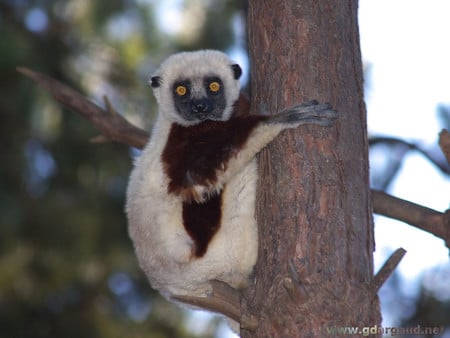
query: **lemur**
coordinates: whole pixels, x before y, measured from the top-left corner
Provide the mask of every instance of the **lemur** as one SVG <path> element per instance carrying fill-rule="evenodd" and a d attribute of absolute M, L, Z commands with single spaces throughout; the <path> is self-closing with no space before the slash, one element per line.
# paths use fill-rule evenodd
<path fill-rule="evenodd" d="M 315 101 L 289 108 L 275 115 L 252 115 L 240 112 L 237 103 L 240 91 L 239 79 L 242 73 L 240 66 L 232 61 L 222 52 L 210 50 L 177 53 L 166 59 L 151 79 L 151 84 L 159 106 L 159 111 L 149 142 L 135 162 L 128 185 L 126 208 L 129 225 L 129 233 L 134 245 L 139 262 L 153 287 L 168 298 L 175 295 L 206 297 L 211 291 L 211 280 L 219 280 L 236 289 L 246 287 L 257 259 L 258 245 L 257 224 L 255 218 L 255 199 L 258 176 L 255 155 L 285 129 L 294 128 L 303 124 L 330 126 L 337 113 L 327 104 L 319 104 Z"/>

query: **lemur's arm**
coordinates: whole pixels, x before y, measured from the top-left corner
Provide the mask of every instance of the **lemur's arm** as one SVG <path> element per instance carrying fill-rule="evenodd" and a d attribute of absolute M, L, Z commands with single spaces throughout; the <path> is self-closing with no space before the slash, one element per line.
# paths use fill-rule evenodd
<path fill-rule="evenodd" d="M 276 137 L 283 130 L 307 124 L 311 124 L 323 126 L 331 126 L 334 119 L 337 118 L 337 113 L 328 103 L 320 104 L 316 101 L 311 101 L 286 109 L 275 115 L 271 116 L 264 115 L 265 118 L 260 121 L 254 128 L 249 135 L 242 149 L 238 152 L 236 156 L 230 158 L 225 171 L 218 172 L 218 181 L 223 185 L 248 163 L 253 159 L 256 154 Z"/>
<path fill-rule="evenodd" d="M 249 136 L 244 149 L 239 153 L 239 157 L 248 162 L 252 158 L 263 148 L 269 143 L 283 130 L 300 126 L 300 125 L 311 124 L 323 126 L 331 126 L 333 121 L 337 116 L 337 112 L 332 109 L 331 105 L 327 103 L 321 104 L 314 100 L 284 110 L 275 115 L 269 117 L 261 121 L 254 129 Z"/>

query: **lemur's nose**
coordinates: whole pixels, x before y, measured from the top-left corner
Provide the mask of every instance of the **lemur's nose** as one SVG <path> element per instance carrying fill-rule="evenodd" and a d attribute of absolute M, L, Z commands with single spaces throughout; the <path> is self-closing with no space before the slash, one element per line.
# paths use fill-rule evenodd
<path fill-rule="evenodd" d="M 199 100 L 194 100 L 191 107 L 193 112 L 198 113 L 203 113 L 207 111 L 209 107 L 208 101 L 205 99 L 197 99 Z"/>

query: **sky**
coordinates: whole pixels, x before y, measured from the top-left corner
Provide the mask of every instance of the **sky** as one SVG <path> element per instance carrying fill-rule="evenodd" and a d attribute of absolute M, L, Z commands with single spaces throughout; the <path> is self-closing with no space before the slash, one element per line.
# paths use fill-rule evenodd
<path fill-rule="evenodd" d="M 381 135 L 397 137 L 429 147 L 436 143 L 440 127 L 436 109 L 439 104 L 450 106 L 450 28 L 449 20 L 450 1 L 446 0 L 359 0 L 359 20 L 362 56 L 364 64 L 368 65 L 366 99 L 369 135 Z M 421 278 L 425 271 L 437 266 L 444 267 L 450 275 L 449 253 L 442 241 L 427 233 L 400 222 L 382 217 L 375 217 L 375 227 L 376 251 L 374 257 L 376 271 L 396 248 L 403 247 L 408 252 L 397 268 L 402 276 L 402 288 L 405 295 L 414 295 L 418 290 Z M 441 211 L 450 207 L 450 179 L 442 175 L 428 162 L 418 154 L 409 153 L 389 193 L 395 196 Z M 167 1 L 161 9 L 166 15 L 160 16 L 162 27 L 170 27 L 176 32 L 179 15 L 175 7 L 180 1 Z M 383 309 L 383 326 L 394 325 L 399 314 L 392 310 Z M 450 283 L 440 285 L 440 295 L 445 298 L 450 298 Z M 230 54 L 234 57 L 243 59 L 238 50 L 234 49 Z M 248 66 L 243 64 L 244 72 L 248 71 Z M 196 314 L 196 321 L 200 320 L 201 314 Z M 220 336 L 230 337 L 228 333 Z"/>
<path fill-rule="evenodd" d="M 450 105 L 450 52 L 448 16 L 450 9 L 450 1 L 386 0 L 360 0 L 359 17 L 362 53 L 364 62 L 371 64 L 370 77 L 370 87 L 366 95 L 369 134 L 394 136 L 427 144 L 435 143 L 440 130 L 436 110 L 438 104 Z M 427 161 L 417 154 L 411 154 L 407 159 L 393 186 L 391 193 L 399 197 L 443 211 L 449 207 L 450 180 L 439 173 Z M 424 240 L 417 247 L 421 253 L 413 267 L 408 267 L 406 256 L 400 270 L 408 276 L 414 276 L 416 271 L 423 265 L 448 262 L 448 252 L 440 241 L 428 247 L 428 243 L 433 244 L 423 232 L 411 232 L 414 242 Z M 382 243 L 397 245 L 405 242 L 405 233 L 382 231 L 381 226 L 376 228 L 379 234 L 378 245 Z M 424 245 L 427 245 L 427 255 L 423 255 Z M 412 228 L 406 225 L 405 229 Z"/>
<path fill-rule="evenodd" d="M 437 102 L 450 104 L 450 67 L 449 63 L 450 55 L 448 12 L 450 8 L 450 2 L 446 0 L 421 1 L 417 0 L 376 0 L 361 0 L 359 12 L 360 31 L 363 60 L 370 63 L 373 67 L 370 78 L 373 88 L 367 92 L 366 99 L 369 107 L 368 122 L 370 132 L 401 136 L 408 139 L 419 139 L 429 142 L 434 142 L 439 128 L 435 113 Z"/>

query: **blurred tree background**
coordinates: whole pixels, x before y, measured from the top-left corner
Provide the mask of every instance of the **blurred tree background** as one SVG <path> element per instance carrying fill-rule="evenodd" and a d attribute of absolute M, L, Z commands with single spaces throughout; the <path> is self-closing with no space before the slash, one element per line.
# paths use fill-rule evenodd
<path fill-rule="evenodd" d="M 243 1 L 180 1 L 175 5 L 184 7 L 182 16 L 174 17 L 172 26 L 161 26 L 161 13 L 170 13 L 169 2 L 145 0 L 44 0 L 40 1 L 0 0 L 0 132 L 1 136 L 0 177 L 0 337 L 77 337 L 210 337 L 215 335 L 216 325 L 208 322 L 202 333 L 189 325 L 190 314 L 168 303 L 151 290 L 145 277 L 139 269 L 127 231 L 124 210 L 124 195 L 134 152 L 125 146 L 112 143 L 97 145 L 88 142 L 99 133 L 89 123 L 61 107 L 43 90 L 16 71 L 16 66 L 24 66 L 47 74 L 78 89 L 99 105 L 103 105 L 102 95 L 107 95 L 114 107 L 136 124 L 149 129 L 155 110 L 155 104 L 151 90 L 146 84 L 147 78 L 165 57 L 177 51 L 205 47 L 226 50 L 236 43 L 235 35 L 236 25 L 244 16 Z"/>
<path fill-rule="evenodd" d="M 177 51 L 210 48 L 245 54 L 245 15 L 246 1 L 230 0 L 187 0 L 167 1 L 145 0 L 0 0 L 0 182 L 0 338 L 95 337 L 215 337 L 223 327 L 215 321 L 203 320 L 168 303 L 150 288 L 144 275 L 139 269 L 127 231 L 124 210 L 124 198 L 127 180 L 136 151 L 123 145 L 88 143 L 98 133 L 89 123 L 61 107 L 43 90 L 16 71 L 16 66 L 25 66 L 49 75 L 80 90 L 93 101 L 103 106 L 103 96 L 107 95 L 114 108 L 136 124 L 149 130 L 155 111 L 155 102 L 146 81 L 148 77 L 164 58 Z M 375 172 L 379 189 L 388 187 L 404 154 L 415 148 L 390 140 L 393 146 L 379 140 L 372 144 L 385 146 L 391 164 Z M 447 312 L 449 304 L 448 300 L 425 299 L 421 294 L 419 303 Z M 423 306 L 416 306 L 417 313 L 410 313 L 410 325 L 427 323 L 419 313 Z M 436 325 L 449 325 L 445 314 Z M 398 147 L 403 146 L 400 156 L 390 156 Z M 391 282 L 389 288 L 398 289 L 402 286 Z M 170 6 L 176 6 L 183 11 L 172 11 Z M 450 171 L 444 162 L 443 172 Z"/>

